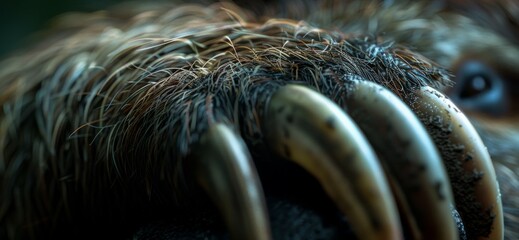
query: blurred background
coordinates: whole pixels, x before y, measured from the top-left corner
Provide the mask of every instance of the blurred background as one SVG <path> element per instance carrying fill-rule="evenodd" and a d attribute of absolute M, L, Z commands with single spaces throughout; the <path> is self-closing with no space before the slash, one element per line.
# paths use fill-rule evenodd
<path fill-rule="evenodd" d="M 120 2 L 123 2 L 124 0 L 37 0 L 17 0 L 13 1 L 3 1 L 0 8 L 0 58 L 4 57 L 10 52 L 25 45 L 31 41 L 30 37 L 34 33 L 49 26 L 51 19 L 63 13 L 73 11 L 93 11 L 100 10 Z"/>

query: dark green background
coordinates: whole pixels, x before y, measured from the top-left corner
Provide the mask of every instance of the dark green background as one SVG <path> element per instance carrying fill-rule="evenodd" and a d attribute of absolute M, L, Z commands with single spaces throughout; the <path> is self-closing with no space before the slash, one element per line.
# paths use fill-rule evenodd
<path fill-rule="evenodd" d="M 3 1 L 0 5 L 0 57 L 4 56 L 15 49 L 20 48 L 34 40 L 29 38 L 33 33 L 48 26 L 51 19 L 62 13 L 72 11 L 93 11 L 102 9 L 115 4 L 124 0 L 60 0 L 11 0 L 9 1 Z"/>

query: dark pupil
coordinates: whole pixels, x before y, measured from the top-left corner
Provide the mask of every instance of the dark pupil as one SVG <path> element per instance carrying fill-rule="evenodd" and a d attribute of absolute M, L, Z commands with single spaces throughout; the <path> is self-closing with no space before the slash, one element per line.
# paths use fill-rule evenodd
<path fill-rule="evenodd" d="M 487 91 L 491 88 L 491 83 L 487 76 L 479 75 L 474 75 L 467 79 L 464 83 L 463 89 L 460 94 L 460 98 L 468 98 L 476 96 L 483 93 Z"/>

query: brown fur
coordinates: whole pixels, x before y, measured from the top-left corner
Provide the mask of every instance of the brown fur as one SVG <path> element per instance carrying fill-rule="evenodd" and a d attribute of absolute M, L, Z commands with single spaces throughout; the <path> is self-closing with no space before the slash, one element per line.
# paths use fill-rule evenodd
<path fill-rule="evenodd" d="M 58 23 L 51 37 L 30 50 L 16 55 L 3 62 L 0 74 L 0 88 L 4 91 L 0 98 L 0 194 L 0 233 L 15 238 L 28 233 L 32 236 L 57 231 L 51 227 L 66 226 L 68 221 L 84 217 L 86 223 L 100 218 L 117 219 L 129 209 L 145 211 L 143 206 L 175 202 L 182 206 L 189 198 L 183 170 L 190 148 L 210 122 L 219 121 L 235 124 L 246 140 L 251 144 L 260 139 L 261 131 L 257 118 L 263 102 L 272 91 L 283 84 L 293 81 L 313 87 L 339 103 L 342 87 L 332 79 L 352 73 L 366 79 L 386 85 L 403 97 L 407 89 L 426 84 L 441 86 L 448 82 L 446 73 L 423 57 L 399 46 L 405 45 L 445 66 L 453 68 L 467 56 L 482 56 L 490 50 L 493 54 L 490 60 L 514 73 L 518 49 L 512 40 L 487 28 L 479 22 L 442 6 L 404 3 L 385 7 L 376 2 L 360 2 L 324 1 L 319 4 L 308 0 L 304 5 L 275 4 L 273 8 L 253 9 L 266 19 L 262 22 L 252 13 L 229 4 L 214 5 L 210 7 L 190 6 L 140 6 L 131 11 L 118 11 L 68 15 Z M 503 195 L 508 238 L 513 239 L 518 235 L 518 197 L 517 154 L 519 131 L 511 114 L 507 124 L 495 125 L 487 123 L 497 120 L 474 116 L 495 161 Z M 362 48 L 364 44 L 380 47 L 386 55 L 371 57 Z M 273 17 L 289 18 L 294 20 L 274 19 Z"/>

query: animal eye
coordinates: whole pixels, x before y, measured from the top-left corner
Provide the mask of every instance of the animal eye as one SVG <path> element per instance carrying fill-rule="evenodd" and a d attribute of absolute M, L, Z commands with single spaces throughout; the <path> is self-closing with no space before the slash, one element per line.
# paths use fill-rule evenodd
<path fill-rule="evenodd" d="M 489 79 L 489 77 L 485 75 L 479 74 L 475 74 L 477 75 L 474 75 L 463 78 L 463 86 L 459 95 L 460 99 L 466 99 L 473 98 L 478 96 L 482 96 L 492 91 L 492 79 Z"/>
<path fill-rule="evenodd" d="M 501 77 L 489 66 L 482 62 L 478 61 L 467 61 L 460 66 L 455 73 L 456 85 L 450 95 L 453 100 L 461 107 L 468 110 L 476 112 L 484 113 L 496 116 L 502 115 L 506 113 L 508 109 L 508 98 L 505 83 Z"/>

